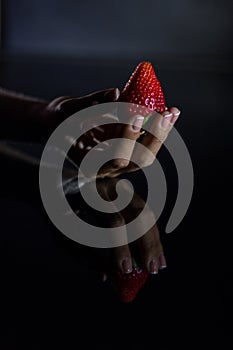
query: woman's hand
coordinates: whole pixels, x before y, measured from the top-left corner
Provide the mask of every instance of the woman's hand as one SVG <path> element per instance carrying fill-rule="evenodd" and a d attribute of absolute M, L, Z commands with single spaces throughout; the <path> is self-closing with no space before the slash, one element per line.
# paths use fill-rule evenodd
<path fill-rule="evenodd" d="M 151 165 L 154 161 L 163 143 L 166 139 L 173 126 L 180 114 L 179 108 L 171 107 L 161 114 L 157 113 L 151 116 L 150 123 L 149 132 L 142 133 L 142 126 L 144 118 L 140 115 L 130 116 L 126 113 L 124 121 L 116 114 L 107 113 L 103 115 L 87 118 L 80 123 L 80 130 L 82 135 L 77 141 L 73 135 L 67 135 L 72 145 L 68 156 L 79 165 L 89 151 L 93 149 L 90 155 L 88 172 L 85 174 L 88 178 L 93 176 L 102 177 L 116 177 L 124 173 L 132 172 L 144 167 Z M 101 156 L 103 160 L 101 169 L 97 169 L 96 159 L 101 159 Z M 143 152 L 142 146 L 146 148 L 151 152 Z M 112 159 L 106 163 L 105 159 Z M 113 139 L 117 139 L 117 142 L 112 142 Z"/>
<path fill-rule="evenodd" d="M 120 90 L 117 88 L 111 88 L 109 89 L 103 90 L 91 93 L 87 95 L 79 97 L 62 96 L 55 99 L 50 102 L 46 107 L 44 112 L 47 116 L 48 120 L 51 119 L 59 123 L 66 119 L 68 117 L 77 112 L 81 110 L 92 106 L 98 104 L 110 102 L 116 102 L 120 95 Z"/>
<path fill-rule="evenodd" d="M 128 124 L 121 124 L 116 116 L 107 115 L 85 120 L 86 126 L 80 122 L 80 129 L 89 127 L 90 131 L 82 133 L 82 137 L 76 142 L 75 135 L 67 135 L 67 139 L 72 145 L 70 153 L 78 165 L 89 150 L 101 142 L 105 141 L 95 152 L 97 157 L 101 157 L 101 151 L 110 152 L 114 155 L 109 162 L 104 165 L 99 172 L 98 176 L 102 177 L 106 176 L 111 177 L 115 177 L 122 173 L 134 171 L 138 169 L 152 164 L 163 142 L 168 135 L 180 113 L 179 109 L 175 107 L 171 107 L 161 114 L 157 114 L 151 117 L 151 133 L 140 134 L 143 121 L 142 116 L 133 116 L 130 121 L 128 117 L 124 118 L 124 123 L 128 120 Z M 0 137 L 35 142 L 35 141 L 46 142 L 53 131 L 57 128 L 60 123 L 73 114 L 88 107 L 98 104 L 109 102 L 117 102 L 120 96 L 120 90 L 115 88 L 99 91 L 77 98 L 66 96 L 59 97 L 49 102 L 2 89 L 0 87 L 0 101 L 1 123 Z M 105 127 L 95 127 L 96 122 L 100 124 L 111 121 L 113 117 L 118 123 L 110 124 Z M 142 153 L 137 140 L 151 151 L 151 153 Z M 117 137 L 119 140 L 113 151 L 112 142 L 107 141 Z M 127 143 L 127 139 L 133 142 Z"/>
<path fill-rule="evenodd" d="M 0 138 L 7 138 L 33 142 L 46 142 L 50 135 L 57 127 L 60 123 L 74 113 L 90 106 L 106 102 L 114 102 L 118 99 L 120 92 L 117 88 L 113 88 L 97 92 L 84 96 L 76 98 L 65 96 L 59 97 L 51 101 L 51 102 L 4 89 L 0 87 L 0 115 L 1 119 Z"/>

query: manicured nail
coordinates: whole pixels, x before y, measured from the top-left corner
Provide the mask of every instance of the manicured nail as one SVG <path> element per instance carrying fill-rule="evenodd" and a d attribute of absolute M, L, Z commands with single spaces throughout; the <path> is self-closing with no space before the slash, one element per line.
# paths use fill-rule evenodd
<path fill-rule="evenodd" d="M 173 114 L 169 112 L 164 112 L 163 115 L 162 123 L 162 127 L 166 129 L 169 127 L 171 120 L 171 116 L 172 118 Z"/>
<path fill-rule="evenodd" d="M 106 282 L 107 278 L 107 276 L 104 272 L 102 275 L 102 282 Z"/>
<path fill-rule="evenodd" d="M 112 88 L 114 89 L 110 89 L 104 93 L 105 100 L 106 99 L 108 99 L 111 103 L 111 101 L 115 101 L 119 98 L 120 94 L 120 90 L 117 88 Z"/>
<path fill-rule="evenodd" d="M 153 274 L 157 274 L 158 272 L 158 268 L 155 260 L 153 260 L 155 259 L 151 260 L 150 265 L 150 273 Z"/>
<path fill-rule="evenodd" d="M 174 124 L 178 118 L 180 114 L 180 110 L 179 112 L 173 113 L 173 117 L 171 119 L 171 123 Z"/>
<path fill-rule="evenodd" d="M 171 119 L 171 124 L 173 124 L 177 121 L 178 117 L 179 116 L 173 116 Z"/>
<path fill-rule="evenodd" d="M 137 116 L 135 119 L 133 124 L 132 127 L 133 132 L 139 132 L 141 128 L 143 123 L 144 117 L 140 116 Z"/>
<path fill-rule="evenodd" d="M 163 117 L 166 118 L 170 118 L 173 114 L 173 113 L 166 111 L 163 113 Z"/>
<path fill-rule="evenodd" d="M 164 253 L 162 251 L 159 257 L 160 267 L 160 269 L 163 269 L 167 267 L 167 265 Z"/>
<path fill-rule="evenodd" d="M 123 270 L 125 273 L 131 273 L 132 271 L 132 266 L 131 259 L 127 258 L 125 258 L 122 264 Z"/>

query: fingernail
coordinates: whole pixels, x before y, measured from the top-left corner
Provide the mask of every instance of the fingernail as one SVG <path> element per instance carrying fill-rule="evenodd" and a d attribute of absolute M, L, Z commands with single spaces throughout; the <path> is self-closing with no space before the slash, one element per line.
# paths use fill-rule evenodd
<path fill-rule="evenodd" d="M 153 259 L 150 263 L 150 273 L 153 274 L 157 274 L 158 272 L 158 268 L 155 260 Z"/>
<path fill-rule="evenodd" d="M 102 282 L 106 282 L 107 278 L 107 276 L 104 272 L 102 275 Z"/>
<path fill-rule="evenodd" d="M 119 99 L 118 98 L 120 97 L 120 90 L 117 88 L 115 88 L 114 91 L 114 99 L 115 101 Z"/>
<path fill-rule="evenodd" d="M 167 267 L 167 265 L 164 253 L 162 251 L 159 257 L 160 267 L 160 269 L 163 269 Z"/>
<path fill-rule="evenodd" d="M 171 120 L 171 124 L 173 124 L 177 121 L 178 117 L 179 116 L 173 116 Z"/>
<path fill-rule="evenodd" d="M 105 98 L 110 100 L 111 101 L 115 101 L 119 98 L 120 94 L 120 90 L 117 88 L 111 88 L 113 89 L 109 89 L 109 91 L 106 91 L 104 95 Z"/>
<path fill-rule="evenodd" d="M 163 115 L 162 123 L 162 127 L 166 129 L 170 125 L 171 119 L 171 118 L 173 115 L 172 113 L 168 112 L 164 112 Z"/>
<path fill-rule="evenodd" d="M 141 128 L 143 123 L 144 117 L 140 116 L 137 116 L 135 119 L 133 124 L 132 127 L 133 132 L 139 132 Z"/>
<path fill-rule="evenodd" d="M 122 264 L 123 270 L 125 273 L 131 273 L 132 271 L 132 266 L 131 259 L 127 258 L 125 258 Z"/>
<path fill-rule="evenodd" d="M 180 114 L 180 110 L 179 112 L 173 113 L 173 117 L 171 119 L 171 123 L 174 124 L 178 118 Z"/>

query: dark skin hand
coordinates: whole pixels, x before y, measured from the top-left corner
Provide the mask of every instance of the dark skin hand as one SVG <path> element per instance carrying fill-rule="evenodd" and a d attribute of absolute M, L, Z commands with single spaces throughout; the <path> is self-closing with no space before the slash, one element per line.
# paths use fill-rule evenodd
<path fill-rule="evenodd" d="M 110 194 L 109 190 L 114 183 L 114 178 L 127 172 L 132 172 L 152 164 L 163 143 L 169 134 L 180 113 L 179 109 L 175 107 L 171 107 L 161 114 L 157 114 L 153 120 L 150 127 L 154 134 L 148 133 L 141 135 L 141 130 L 143 119 L 137 116 L 133 117 L 131 121 L 131 125 L 118 125 L 113 128 L 109 126 L 100 130 L 94 127 L 96 121 L 92 119 L 85 120 L 89 131 L 83 134 L 80 140 L 74 140 L 70 134 L 67 139 L 71 146 L 70 152 L 72 157 L 79 163 L 88 151 L 100 141 L 115 138 L 120 138 L 115 151 L 118 157 L 104 165 L 98 173 L 98 177 L 105 178 L 111 178 L 110 182 L 100 185 L 100 191 L 104 197 L 109 198 Z M 120 90 L 116 88 L 112 88 L 76 98 L 64 96 L 55 99 L 50 102 L 20 95 L 1 89 L 0 90 L 0 109 L 2 125 L 0 131 L 0 137 L 5 138 L 44 142 L 45 143 L 52 132 L 61 122 L 76 112 L 93 105 L 109 102 L 116 102 L 120 95 Z M 145 268 L 151 273 L 157 273 L 159 269 L 165 267 L 166 263 L 157 225 L 153 225 L 151 229 L 133 244 L 137 247 L 136 251 L 140 261 Z M 131 245 L 127 244 L 114 249 L 115 262 L 120 269 L 125 272 L 130 272 L 132 268 L 131 251 Z M 136 215 L 139 207 L 143 207 L 145 204 L 141 198 L 135 194 L 133 204 L 130 210 L 115 214 L 113 222 L 122 224 L 127 223 L 132 215 Z M 138 140 L 151 151 L 150 155 L 144 156 L 138 146 Z M 145 220 L 154 215 L 147 207 Z M 129 139 L 133 141 L 129 147 L 125 145 L 124 139 Z M 104 118 L 104 121 L 113 116 L 96 116 L 97 120 Z M 111 145 L 111 142 L 107 142 L 104 149 L 106 152 Z M 135 230 L 142 229 L 136 226 Z M 99 155 L 98 151 L 95 151 L 97 156 Z M 80 125 L 81 130 L 84 126 Z"/>
<path fill-rule="evenodd" d="M 123 138 L 119 142 L 114 152 L 117 156 L 117 158 L 106 164 L 97 175 L 101 177 L 107 176 L 110 177 L 115 177 L 123 173 L 135 171 L 152 164 L 157 154 L 179 116 L 180 112 L 177 107 L 171 107 L 161 114 L 157 114 L 151 125 L 151 129 L 154 134 L 148 133 L 141 136 L 140 134 L 143 118 L 139 116 L 132 117 L 130 121 L 131 124 L 125 125 L 118 124 L 113 127 L 109 125 L 101 130 L 94 127 L 95 121 L 103 121 L 111 120 L 112 116 L 96 116 L 96 120 L 93 118 L 85 120 L 86 126 L 91 130 L 83 135 L 77 144 L 73 139 L 71 135 L 67 135 L 69 141 L 72 145 L 71 152 L 72 156 L 78 164 L 82 160 L 85 155 L 97 142 L 101 142 L 107 139 L 118 138 Z M 120 94 L 120 90 L 116 88 L 109 89 L 95 92 L 85 96 L 75 98 L 67 96 L 61 96 L 49 102 L 22 95 L 17 94 L 0 88 L 0 104 L 1 122 L 0 137 L 2 138 L 46 142 L 49 136 L 58 125 L 72 114 L 93 105 L 109 102 L 116 102 L 119 98 Z M 136 142 L 140 138 L 141 144 L 145 146 L 151 151 L 151 155 L 142 154 Z M 129 139 L 133 141 L 130 146 L 125 144 L 124 139 Z M 105 150 L 107 151 L 112 142 L 106 142 Z M 101 154 L 97 151 L 97 157 Z M 80 125 L 81 130 L 84 125 Z"/>
<path fill-rule="evenodd" d="M 139 234 L 141 237 L 136 240 L 135 242 L 114 248 L 114 259 L 117 266 L 123 273 L 130 273 L 132 270 L 132 257 L 138 262 L 140 266 L 148 270 L 149 273 L 153 274 L 157 274 L 159 270 L 166 267 L 166 260 L 163 251 L 163 247 L 161 243 L 159 231 L 155 219 L 154 214 L 141 197 L 135 192 L 134 193 L 131 203 L 125 209 L 119 212 L 115 206 L 115 212 L 113 215 L 113 227 L 120 225 L 125 228 L 125 236 L 127 236 L 127 224 L 136 218 L 145 206 L 145 208 L 139 224 L 133 226 L 133 230 L 135 235 Z M 99 191 L 106 200 L 112 200 L 113 187 L 116 187 L 117 179 L 113 179 L 97 185 Z M 119 182 L 120 185 L 125 192 L 131 191 L 128 182 Z M 153 223 L 149 231 L 141 236 L 141 232 L 145 232 L 144 223 L 149 221 L 149 222 Z"/>
<path fill-rule="evenodd" d="M 80 97 L 75 98 L 68 96 L 61 96 L 49 102 L 48 101 L 20 94 L 0 88 L 0 109 L 1 121 L 0 138 L 14 138 L 24 140 L 37 141 L 46 142 L 48 138 L 55 128 L 64 120 L 74 113 L 93 105 L 108 102 L 115 102 L 119 96 L 119 90 L 114 88 L 99 91 Z"/>
<path fill-rule="evenodd" d="M 161 114 L 157 113 L 151 117 L 150 126 L 151 131 L 142 135 L 141 130 L 143 121 L 143 117 L 138 115 L 134 116 L 125 116 L 123 121 L 117 116 L 109 113 L 104 115 L 87 118 L 79 124 L 83 135 L 76 141 L 72 135 L 69 135 L 72 146 L 69 155 L 79 165 L 82 160 L 92 147 L 98 146 L 93 152 L 93 157 L 101 157 L 101 151 L 108 152 L 113 155 L 112 160 L 105 164 L 98 172 L 98 177 L 116 177 L 124 173 L 132 172 L 144 167 L 150 166 L 154 161 L 163 143 L 168 136 L 173 126 L 180 114 L 180 110 L 175 107 L 171 107 Z M 62 106 L 65 113 L 70 108 L 69 112 L 74 112 L 75 108 L 75 102 L 72 100 L 65 102 Z M 137 142 L 138 138 L 140 143 L 150 151 L 146 154 L 141 152 Z M 118 100 L 120 93 L 119 89 L 114 89 L 114 102 Z M 119 142 L 113 147 L 110 139 L 118 138 Z M 113 119 L 118 124 L 101 125 L 100 128 L 95 126 L 106 123 L 112 123 Z M 86 175 L 92 177 L 91 169 L 89 174 Z M 126 140 L 133 141 L 129 144 Z M 94 174 L 97 169 L 93 169 Z M 100 146 L 97 145 L 101 142 Z"/>
<path fill-rule="evenodd" d="M 179 109 L 175 107 L 171 107 L 161 114 L 157 114 L 151 118 L 150 128 L 151 132 L 141 135 L 141 125 L 143 121 L 143 118 L 139 116 L 132 117 L 128 124 L 122 124 L 118 117 L 119 124 L 109 125 L 99 127 L 95 127 L 96 124 L 100 124 L 101 120 L 109 123 L 114 117 L 115 121 L 117 117 L 111 115 L 99 116 L 85 120 L 82 126 L 85 129 L 91 131 L 84 132 L 82 137 L 76 142 L 70 154 L 71 158 L 75 159 L 76 163 L 81 163 L 82 160 L 92 147 L 95 147 L 100 142 L 105 142 L 94 151 L 93 157 L 101 157 L 100 150 L 107 152 L 110 151 L 114 155 L 113 160 L 105 164 L 100 170 L 98 174 L 99 177 L 116 177 L 122 174 L 132 172 L 151 165 L 154 161 L 163 143 L 166 139 L 180 113 Z M 137 141 L 140 137 L 140 144 L 144 146 L 151 152 L 146 153 L 142 153 Z M 112 145 L 110 139 L 118 138 L 119 142 L 111 149 Z M 126 143 L 128 139 L 134 141 L 130 143 Z M 136 123 L 137 127 L 132 126 Z M 91 173 L 87 175 L 91 177 Z"/>
<path fill-rule="evenodd" d="M 92 225 L 108 227 L 111 235 L 111 228 L 120 227 L 119 235 L 123 235 L 127 242 L 127 223 L 133 222 L 144 208 L 143 214 L 139 223 L 133 225 L 133 236 L 139 238 L 128 244 L 121 245 L 115 248 L 111 248 L 112 253 L 110 261 L 106 260 L 106 264 L 102 264 L 104 272 L 102 278 L 104 282 L 112 267 L 115 266 L 124 273 L 130 273 L 132 270 L 132 256 L 140 266 L 148 270 L 149 273 L 154 275 L 167 266 L 162 244 L 160 238 L 159 232 L 154 215 L 152 211 L 141 197 L 135 191 L 129 205 L 121 211 L 113 204 L 116 186 L 118 179 L 110 179 L 105 178 L 104 180 L 97 180 L 96 186 L 100 195 L 104 200 L 109 201 L 109 206 L 113 209 L 111 215 L 106 216 L 106 214 L 100 212 L 94 213 L 92 209 L 85 204 L 83 206 L 80 201 L 74 201 L 73 209 L 81 218 L 85 216 L 85 221 Z M 131 188 L 127 182 L 118 182 L 118 190 L 131 193 Z M 151 222 L 151 228 L 143 235 L 140 233 L 145 231 L 145 222 Z M 95 183 L 90 183 L 85 186 L 90 186 L 90 190 L 95 193 Z M 112 239 L 117 239 L 115 234 Z"/>

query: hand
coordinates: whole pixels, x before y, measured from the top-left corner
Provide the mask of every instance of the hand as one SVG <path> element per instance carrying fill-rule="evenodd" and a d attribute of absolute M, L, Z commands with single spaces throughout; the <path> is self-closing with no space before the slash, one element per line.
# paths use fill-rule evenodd
<path fill-rule="evenodd" d="M 122 159 L 116 160 L 112 167 L 111 163 L 109 166 L 101 170 L 104 174 L 106 171 L 108 176 L 112 177 L 116 177 L 123 173 L 129 173 L 151 165 L 152 165 L 163 143 L 168 136 L 174 124 L 177 120 L 180 114 L 180 110 L 176 107 L 171 107 L 161 114 L 156 114 L 153 121 L 150 121 L 150 131 L 152 132 L 147 132 L 140 137 L 140 133 L 133 134 L 129 127 L 124 127 L 123 132 L 123 137 L 129 138 L 134 140 L 140 138 L 140 143 L 147 148 L 151 152 L 146 154 L 142 153 L 141 149 L 142 148 L 138 146 L 138 142 L 136 142 L 130 147 L 128 147 L 127 152 L 125 147 L 121 147 L 125 144 L 122 142 L 118 147 L 117 154 L 122 154 Z M 127 155 L 127 159 L 123 159 L 125 153 Z M 108 173 L 109 169 L 111 173 Z M 151 119 L 154 117 L 152 115 Z"/>
<path fill-rule="evenodd" d="M 137 218 L 137 217 L 141 212 L 143 213 L 138 224 L 133 226 L 134 237 L 142 236 L 132 243 L 119 246 L 113 249 L 113 265 L 124 273 L 130 273 L 132 270 L 132 259 L 136 260 L 137 264 L 148 271 L 151 274 L 157 274 L 159 271 L 167 266 L 164 254 L 159 232 L 154 215 L 150 208 L 138 194 L 134 192 L 132 200 L 126 208 L 120 211 L 115 206 L 115 212 L 112 216 L 110 226 L 114 228 L 117 227 L 121 227 L 121 234 L 124 233 L 126 238 L 129 233 L 127 231 L 127 224 Z M 97 182 L 97 187 L 100 194 L 104 199 L 110 201 L 109 205 L 114 206 L 111 202 L 114 198 L 115 189 L 117 183 L 117 179 L 110 179 L 101 182 Z M 128 183 L 120 181 L 118 184 L 118 190 L 126 194 L 127 192 L 131 193 L 131 188 Z M 145 222 L 151 222 L 151 228 L 145 234 L 141 236 L 141 233 L 145 231 Z M 103 274 L 103 279 L 106 280 L 108 272 L 108 268 L 106 268 L 106 273 Z"/>
<path fill-rule="evenodd" d="M 109 102 L 116 102 L 120 95 L 119 89 L 115 88 L 111 88 L 109 89 L 103 90 L 91 93 L 87 95 L 79 97 L 62 96 L 55 99 L 50 102 L 45 108 L 44 113 L 47 117 L 47 119 L 52 121 L 58 124 L 73 114 L 81 110 L 89 107 L 94 105 Z"/>
<path fill-rule="evenodd" d="M 142 129 L 143 117 L 139 116 L 128 117 L 126 112 L 125 118 L 129 124 L 122 123 L 118 115 L 114 115 L 108 114 L 85 119 L 80 127 L 84 130 L 82 136 L 74 143 L 69 155 L 79 165 L 89 151 L 94 148 L 89 162 L 90 168 L 85 176 L 92 177 L 96 172 L 96 163 L 95 159 L 103 158 L 102 166 L 98 172 L 97 177 L 108 177 L 112 178 L 124 173 L 128 173 L 150 165 L 154 162 L 158 152 L 180 114 L 179 108 L 171 107 L 161 114 L 155 113 L 155 115 L 151 116 L 149 132 L 142 134 Z M 142 145 L 147 148 L 150 152 L 142 152 Z M 119 142 L 113 144 L 111 140 L 117 138 Z M 106 163 L 106 158 L 113 159 Z M 100 125 L 105 123 L 104 122 L 113 124 Z M 71 137 L 71 144 L 75 139 Z M 130 144 L 127 140 L 131 140 Z"/>
<path fill-rule="evenodd" d="M 161 114 L 158 113 L 151 117 L 151 121 L 150 132 L 141 135 L 143 117 L 137 116 L 129 118 L 128 124 L 122 124 L 118 116 L 109 114 L 102 116 L 97 116 L 94 118 L 87 119 L 83 122 L 81 127 L 83 133 L 79 140 L 75 141 L 74 146 L 68 155 L 79 165 L 85 156 L 91 149 L 95 147 L 92 153 L 92 157 L 90 162 L 90 169 L 88 169 L 87 177 L 92 177 L 92 174 L 96 174 L 96 156 L 99 159 L 103 158 L 103 166 L 99 169 L 97 177 L 116 177 L 124 173 L 129 173 L 148 166 L 153 163 L 163 143 L 166 139 L 180 114 L 179 108 L 171 107 Z M 139 143 L 148 149 L 151 152 L 142 152 Z M 119 139 L 117 144 L 113 145 L 111 139 Z M 111 161 L 105 162 L 107 152 Z M 110 123 L 99 127 L 95 127 L 105 122 Z M 71 137 L 71 144 L 75 139 Z M 127 140 L 131 140 L 130 144 Z"/>
<path fill-rule="evenodd" d="M 162 269 L 166 267 L 166 262 L 158 228 L 155 222 L 154 214 L 145 202 L 138 194 L 134 192 L 133 197 L 129 205 L 123 210 L 119 211 L 112 201 L 115 199 L 117 179 L 106 179 L 102 180 L 97 180 L 96 186 L 100 195 L 104 200 L 109 202 L 109 206 L 112 207 L 112 214 L 106 214 L 100 211 L 96 212 L 78 197 L 71 197 L 72 204 L 71 205 L 76 214 L 83 220 L 91 225 L 102 227 L 109 227 L 109 235 L 111 235 L 111 229 L 119 226 L 119 236 L 121 241 L 127 242 L 127 238 L 129 234 L 127 231 L 127 223 L 132 222 L 141 213 L 144 207 L 143 214 L 139 222 L 131 227 L 134 237 L 140 237 L 130 244 L 125 244 L 109 250 L 110 256 L 108 256 L 106 263 L 102 264 L 104 272 L 103 275 L 103 280 L 106 280 L 108 274 L 111 275 L 111 270 L 115 267 L 124 273 L 130 273 L 132 270 L 132 258 L 134 258 L 138 264 L 152 274 L 157 274 Z M 126 181 L 119 181 L 118 186 L 118 190 L 125 194 L 131 193 L 131 188 Z M 90 196 L 93 190 L 93 196 L 95 196 L 95 183 L 87 184 Z M 151 222 L 151 227 L 142 237 L 141 233 L 145 231 L 145 223 Z M 112 237 L 115 241 L 117 237 L 115 233 Z"/>
<path fill-rule="evenodd" d="M 80 121 L 80 130 L 90 130 L 87 132 L 84 131 L 81 137 L 77 141 L 73 135 L 67 135 L 67 138 L 72 146 L 69 153 L 69 157 L 79 165 L 87 153 L 95 146 L 94 157 L 101 157 L 101 151 L 110 152 L 117 157 L 105 164 L 98 173 L 98 177 L 116 177 L 123 173 L 135 171 L 141 168 L 146 167 L 152 164 L 156 157 L 158 152 L 180 114 L 179 108 L 171 107 L 161 114 L 156 114 L 151 117 L 150 124 L 151 133 L 147 132 L 141 136 L 141 131 L 143 118 L 139 116 L 132 117 L 128 125 L 120 124 L 119 116 L 111 115 L 97 116 L 94 118 L 88 118 L 83 122 Z M 60 97 L 54 100 L 47 106 L 46 111 L 50 116 L 48 119 L 61 122 L 69 116 L 81 110 L 94 105 L 107 102 L 115 102 L 119 100 L 120 92 L 117 88 L 110 89 L 96 92 L 89 95 L 77 98 L 65 97 Z M 109 124 L 105 126 L 95 127 L 96 124 L 101 124 L 105 122 L 110 123 L 112 119 L 119 122 L 116 124 Z M 146 154 L 142 153 L 138 143 L 148 148 L 151 152 Z M 121 139 L 113 151 L 111 140 L 115 138 Z M 95 166 L 86 176 L 91 177 L 93 172 L 95 174 Z M 130 144 L 124 141 L 128 139 L 132 141 Z M 101 147 L 95 147 L 100 143 Z"/>

